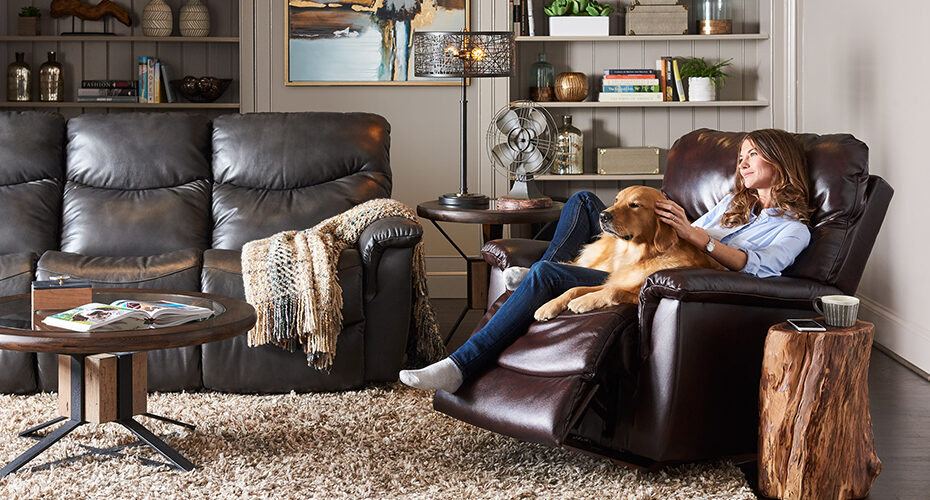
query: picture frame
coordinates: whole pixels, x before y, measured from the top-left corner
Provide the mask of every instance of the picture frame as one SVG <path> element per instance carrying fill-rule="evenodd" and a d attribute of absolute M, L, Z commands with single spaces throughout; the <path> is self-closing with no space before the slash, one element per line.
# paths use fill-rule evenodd
<path fill-rule="evenodd" d="M 470 17 L 469 0 L 433 0 L 429 2 L 414 0 L 349 0 L 336 3 L 322 3 L 309 0 L 288 0 L 284 2 L 285 14 L 285 86 L 399 85 L 461 85 L 459 79 L 418 78 L 413 75 L 413 53 L 412 40 L 414 31 L 461 31 L 469 29 Z M 406 39 L 407 43 L 398 51 L 398 39 Z M 416 5 L 419 10 L 415 13 L 409 11 L 409 5 Z M 398 5 L 408 10 L 388 10 Z"/>

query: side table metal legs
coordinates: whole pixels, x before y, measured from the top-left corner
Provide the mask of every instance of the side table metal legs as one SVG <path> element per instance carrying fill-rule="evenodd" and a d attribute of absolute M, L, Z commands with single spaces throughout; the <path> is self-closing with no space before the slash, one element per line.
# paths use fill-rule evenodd
<path fill-rule="evenodd" d="M 0 470 L 0 479 L 15 472 L 76 428 L 86 423 L 85 416 L 85 355 L 70 355 L 70 417 L 59 417 L 21 432 L 20 436 L 29 437 L 35 433 L 64 420 L 68 420 Z M 117 421 L 145 443 L 153 448 L 181 470 L 189 471 L 195 468 L 193 464 L 157 436 L 133 419 L 132 399 L 132 353 L 118 353 L 117 358 Z M 143 415 L 194 430 L 195 425 L 144 412 Z"/>

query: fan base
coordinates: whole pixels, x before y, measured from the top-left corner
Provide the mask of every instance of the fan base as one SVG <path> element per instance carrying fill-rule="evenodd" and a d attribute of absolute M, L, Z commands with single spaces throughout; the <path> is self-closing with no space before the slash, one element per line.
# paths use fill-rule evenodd
<path fill-rule="evenodd" d="M 547 197 L 534 198 L 528 199 L 522 199 L 501 197 L 497 199 L 497 208 L 501 210 L 515 210 L 548 208 L 552 206 L 552 199 Z"/>
<path fill-rule="evenodd" d="M 474 209 L 488 209 L 490 201 L 486 195 L 475 193 L 448 193 L 438 197 L 439 204 L 444 206 L 457 208 Z"/>

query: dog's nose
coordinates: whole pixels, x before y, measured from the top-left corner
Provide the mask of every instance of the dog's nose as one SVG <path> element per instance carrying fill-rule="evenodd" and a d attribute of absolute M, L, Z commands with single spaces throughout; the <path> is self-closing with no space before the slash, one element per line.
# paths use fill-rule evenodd
<path fill-rule="evenodd" d="M 602 211 L 599 215 L 599 220 L 603 223 L 607 223 L 611 222 L 613 218 L 612 214 L 606 211 Z"/>

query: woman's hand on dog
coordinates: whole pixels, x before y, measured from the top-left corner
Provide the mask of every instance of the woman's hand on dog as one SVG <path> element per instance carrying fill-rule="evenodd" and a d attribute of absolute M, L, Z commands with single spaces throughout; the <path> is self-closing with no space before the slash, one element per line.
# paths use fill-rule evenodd
<path fill-rule="evenodd" d="M 707 233 L 701 228 L 692 226 L 687 217 L 683 208 L 672 200 L 657 200 L 656 205 L 655 212 L 661 221 L 673 228 L 679 238 L 684 240 L 695 246 L 703 248 L 709 239 Z"/>

